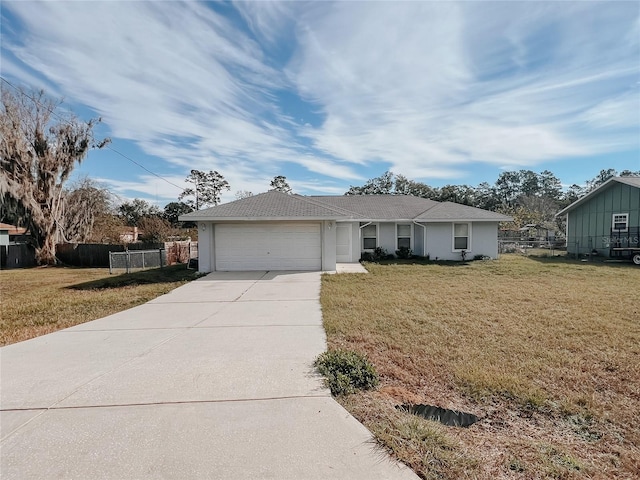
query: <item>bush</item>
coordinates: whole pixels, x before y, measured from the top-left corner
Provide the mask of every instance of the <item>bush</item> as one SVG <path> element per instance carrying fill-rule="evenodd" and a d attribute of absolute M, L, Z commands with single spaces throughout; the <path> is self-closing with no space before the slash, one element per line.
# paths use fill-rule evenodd
<path fill-rule="evenodd" d="M 384 248 L 380 247 L 376 247 L 372 252 L 362 252 L 360 260 L 362 262 L 377 262 L 383 260 L 389 260 L 394 258 L 394 254 L 389 254 Z"/>
<path fill-rule="evenodd" d="M 408 259 L 412 257 L 413 253 L 411 249 L 407 247 L 402 246 L 395 252 L 398 259 Z"/>
<path fill-rule="evenodd" d="M 336 396 L 354 393 L 358 390 L 366 390 L 374 388 L 378 385 L 379 379 L 374 367 L 364 356 L 356 352 L 341 350 L 334 350 L 322 354 L 315 360 L 315 365 L 318 370 L 325 378 L 326 385 L 330 388 L 332 395 Z"/>
<path fill-rule="evenodd" d="M 373 252 L 372 256 L 373 256 L 374 261 L 385 260 L 383 259 L 388 259 L 389 255 L 387 251 L 384 248 L 380 247 L 376 247 Z"/>
<path fill-rule="evenodd" d="M 368 252 L 362 252 L 360 260 L 362 262 L 372 262 L 374 261 L 372 253 Z"/>

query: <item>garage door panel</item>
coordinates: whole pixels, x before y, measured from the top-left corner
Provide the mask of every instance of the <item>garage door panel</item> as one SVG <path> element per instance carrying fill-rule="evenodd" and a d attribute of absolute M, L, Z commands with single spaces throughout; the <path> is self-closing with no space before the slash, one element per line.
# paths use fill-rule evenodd
<path fill-rule="evenodd" d="M 216 270 L 319 270 L 321 266 L 321 251 L 320 224 L 306 223 L 303 224 L 243 225 L 233 224 L 222 224 L 216 225 L 215 244 Z"/>

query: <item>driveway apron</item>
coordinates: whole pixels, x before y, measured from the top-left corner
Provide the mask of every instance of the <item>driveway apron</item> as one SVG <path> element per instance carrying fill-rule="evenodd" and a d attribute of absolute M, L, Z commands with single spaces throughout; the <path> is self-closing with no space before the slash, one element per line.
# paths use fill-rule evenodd
<path fill-rule="evenodd" d="M 319 298 L 320 272 L 214 272 L 143 305 L 101 319 L 0 349 L 0 478 L 5 479 L 44 478 L 93 478 L 116 479 L 160 478 L 199 479 L 416 479 L 415 474 L 376 447 L 368 431 L 332 399 L 312 365 L 314 358 L 326 349 Z"/>

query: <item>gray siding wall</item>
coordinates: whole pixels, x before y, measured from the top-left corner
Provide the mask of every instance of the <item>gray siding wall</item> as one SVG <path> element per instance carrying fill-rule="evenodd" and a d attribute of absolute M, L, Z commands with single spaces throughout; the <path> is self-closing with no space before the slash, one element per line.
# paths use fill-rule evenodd
<path fill-rule="evenodd" d="M 568 213 L 567 224 L 567 251 L 571 254 L 586 254 L 595 249 L 600 255 L 609 256 L 609 239 L 611 231 L 613 213 L 629 213 L 629 227 L 640 227 L 640 189 L 629 185 L 614 182 L 609 188 L 596 194 L 583 204 Z"/>

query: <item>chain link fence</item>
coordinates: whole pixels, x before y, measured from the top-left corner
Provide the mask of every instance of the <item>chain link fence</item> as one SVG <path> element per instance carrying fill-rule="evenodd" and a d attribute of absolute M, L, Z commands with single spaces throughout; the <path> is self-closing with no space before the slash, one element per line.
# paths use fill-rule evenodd
<path fill-rule="evenodd" d="M 152 250 L 129 250 L 122 252 L 109 252 L 109 265 L 110 275 L 115 270 L 123 269 L 128 273 L 133 270 L 137 270 L 153 268 L 161 268 L 167 264 L 166 253 L 165 249 L 156 249 Z"/>
<path fill-rule="evenodd" d="M 566 245 L 564 241 L 558 240 L 549 241 L 535 240 L 505 239 L 499 239 L 498 242 L 500 254 L 511 253 L 524 255 L 553 256 L 566 254 Z"/>

